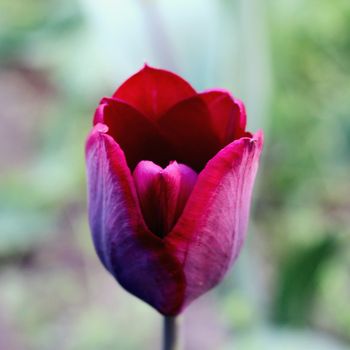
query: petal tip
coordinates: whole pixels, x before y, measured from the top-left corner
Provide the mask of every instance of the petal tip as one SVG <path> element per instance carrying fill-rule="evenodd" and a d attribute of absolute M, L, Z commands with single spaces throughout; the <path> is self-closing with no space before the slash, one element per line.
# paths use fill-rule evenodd
<path fill-rule="evenodd" d="M 264 142 L 264 134 L 262 129 L 259 129 L 253 136 L 251 140 L 251 142 L 257 143 L 256 144 L 260 147 L 262 147 Z"/>
<path fill-rule="evenodd" d="M 98 133 L 103 133 L 103 134 L 108 132 L 109 129 L 107 125 L 102 123 L 97 123 L 94 128 L 94 131 Z"/>
<path fill-rule="evenodd" d="M 104 135 L 109 131 L 108 126 L 102 123 L 98 122 L 98 123 L 94 125 L 94 126 L 90 132 L 86 140 L 85 149 L 86 152 L 89 152 L 88 151 L 96 141 L 99 135 Z"/>
<path fill-rule="evenodd" d="M 146 62 L 144 62 L 143 66 L 139 71 L 134 74 L 134 76 L 138 76 L 140 74 L 144 73 L 149 74 L 166 73 L 175 74 L 171 72 L 160 68 L 157 68 L 153 66 Z"/>
<path fill-rule="evenodd" d="M 153 67 L 146 62 L 144 62 L 143 69 L 142 67 L 141 71 L 144 70 L 152 70 L 157 69 Z"/>

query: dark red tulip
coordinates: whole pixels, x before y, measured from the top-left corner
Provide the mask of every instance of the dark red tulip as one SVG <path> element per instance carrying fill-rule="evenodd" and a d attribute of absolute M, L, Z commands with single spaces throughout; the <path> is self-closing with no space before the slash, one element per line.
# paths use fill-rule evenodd
<path fill-rule="evenodd" d="M 238 255 L 245 237 L 253 185 L 263 144 L 262 132 L 253 135 L 245 131 L 246 117 L 244 104 L 223 90 L 213 90 L 198 94 L 185 80 L 170 72 L 146 66 L 118 88 L 112 97 L 102 99 L 94 118 L 94 126 L 87 140 L 86 149 L 89 201 L 89 220 L 95 247 L 99 257 L 106 268 L 119 282 L 128 291 L 151 305 L 164 315 L 177 315 L 192 301 L 219 283 Z"/>

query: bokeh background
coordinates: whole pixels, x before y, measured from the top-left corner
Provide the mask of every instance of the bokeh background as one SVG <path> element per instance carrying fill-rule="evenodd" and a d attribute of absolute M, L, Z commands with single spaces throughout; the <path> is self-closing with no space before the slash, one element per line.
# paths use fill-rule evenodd
<path fill-rule="evenodd" d="M 247 105 L 250 130 L 265 129 L 266 144 L 256 187 L 248 239 L 238 262 L 223 284 L 194 303 L 184 315 L 184 339 L 188 350 L 350 349 L 350 343 L 350 48 L 350 0 L 137 0 L 133 1 L 111 0 L 0 0 L 0 154 L 1 177 L 0 190 L 0 350 L 110 350 L 157 349 L 160 338 L 161 318 L 154 310 L 121 289 L 103 269 L 94 253 L 87 224 L 84 159 L 84 140 L 91 126 L 92 115 L 100 97 L 111 94 L 122 81 L 141 67 L 144 63 L 173 70 L 188 80 L 199 90 L 215 87 L 228 88 Z"/>

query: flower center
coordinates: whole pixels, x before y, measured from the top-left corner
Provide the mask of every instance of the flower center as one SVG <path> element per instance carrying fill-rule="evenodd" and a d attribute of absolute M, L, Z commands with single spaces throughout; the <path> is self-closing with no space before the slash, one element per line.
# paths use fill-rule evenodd
<path fill-rule="evenodd" d="M 172 162 L 164 169 L 150 161 L 141 161 L 135 169 L 133 175 L 136 189 L 143 217 L 148 227 L 153 233 L 162 238 L 171 231 L 183 211 L 189 197 L 197 180 L 197 174 L 189 167 L 183 164 L 179 164 L 175 161 Z"/>

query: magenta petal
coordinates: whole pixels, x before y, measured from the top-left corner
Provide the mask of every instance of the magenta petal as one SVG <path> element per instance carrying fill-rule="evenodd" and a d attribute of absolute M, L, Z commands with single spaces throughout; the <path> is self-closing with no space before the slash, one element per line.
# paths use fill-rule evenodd
<path fill-rule="evenodd" d="M 197 95 L 182 101 L 174 106 L 159 119 L 158 124 L 164 137 L 169 143 L 174 151 L 176 161 L 188 165 L 197 172 L 201 172 L 208 160 L 212 158 L 220 149 L 220 142 L 212 127 L 211 115 L 207 106 L 200 96 Z"/>
<path fill-rule="evenodd" d="M 174 73 L 160 69 L 156 69 L 145 65 L 144 68 L 124 82 L 117 90 L 113 96 L 122 100 L 132 105 L 142 113 L 151 119 L 155 120 L 176 103 L 184 99 L 196 94 L 196 92 L 189 83 Z"/>
<path fill-rule="evenodd" d="M 165 239 L 176 248 L 176 254 L 180 262 L 182 262 L 186 280 L 185 301 L 184 306 L 217 284 L 223 277 L 238 255 L 245 237 L 248 219 L 252 190 L 263 142 L 262 133 L 258 133 L 252 138 L 243 138 L 235 141 L 224 148 L 208 163 L 204 170 L 200 173 L 196 184 L 183 213 L 174 229 Z"/>
<path fill-rule="evenodd" d="M 108 128 L 102 124 L 97 123 L 87 139 L 86 153 L 88 184 L 89 221 L 96 250 L 100 259 L 104 265 L 126 290 L 148 303 L 165 315 L 173 315 L 178 313 L 184 301 L 184 277 L 182 269 L 170 246 L 147 229 L 141 214 L 132 178 L 123 153 L 118 144 L 106 133 Z"/>
<path fill-rule="evenodd" d="M 164 169 L 149 161 L 142 161 L 137 166 L 134 172 L 134 180 L 144 218 L 150 230 L 160 237 L 164 237 L 172 228 L 181 214 L 196 182 L 197 174 L 190 168 L 185 165 L 173 162 Z"/>
<path fill-rule="evenodd" d="M 234 140 L 245 136 L 246 118 L 246 112 L 243 104 L 240 100 L 232 98 L 231 94 L 223 90 L 211 90 L 200 94 L 200 95 L 206 103 L 210 111 L 212 124 L 216 134 L 220 141 L 223 147 Z"/>
<path fill-rule="evenodd" d="M 180 176 L 180 181 L 178 194 L 177 199 L 176 207 L 174 211 L 174 219 L 173 224 L 175 224 L 182 213 L 187 203 L 189 197 L 192 192 L 194 187 L 197 180 L 197 174 L 189 167 L 183 164 L 178 164 L 174 162 L 166 168 L 165 172 L 167 175 L 168 181 L 172 181 L 172 178 L 176 176 Z"/>
<path fill-rule="evenodd" d="M 162 216 L 163 210 L 163 198 L 160 199 L 162 183 L 162 168 L 150 161 L 141 161 L 136 167 L 133 174 L 135 186 L 138 196 L 144 220 L 151 231 L 160 237 L 163 237 L 163 220 Z"/>

